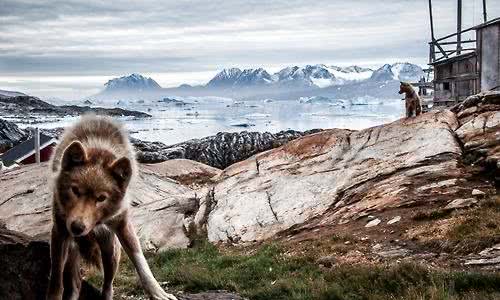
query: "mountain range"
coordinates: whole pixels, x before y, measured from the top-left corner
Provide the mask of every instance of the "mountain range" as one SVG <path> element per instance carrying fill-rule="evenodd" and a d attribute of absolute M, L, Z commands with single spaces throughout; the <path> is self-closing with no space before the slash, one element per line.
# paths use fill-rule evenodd
<path fill-rule="evenodd" d="M 342 98 L 369 96 L 385 98 L 390 97 L 397 97 L 397 86 L 400 81 L 416 82 L 424 75 L 421 66 L 409 63 L 395 63 L 393 64 L 386 64 L 377 69 L 364 68 L 358 66 L 340 67 L 321 64 L 313 65 L 287 67 L 277 72 L 272 74 L 262 68 L 250 69 L 228 68 L 218 72 L 206 85 L 192 86 L 185 84 L 175 88 L 162 88 L 154 79 L 145 77 L 139 74 L 133 74 L 109 80 L 105 85 L 104 90 L 88 99 L 103 100 L 126 100 L 155 99 L 170 96 L 220 96 L 244 99 L 260 98 L 287 99 L 296 99 L 309 96 L 324 96 Z"/>

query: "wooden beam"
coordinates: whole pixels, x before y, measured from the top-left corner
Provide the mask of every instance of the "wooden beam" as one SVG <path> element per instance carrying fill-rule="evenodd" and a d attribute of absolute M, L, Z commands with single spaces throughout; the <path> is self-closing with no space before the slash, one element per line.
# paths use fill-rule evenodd
<path fill-rule="evenodd" d="M 450 34 L 446 36 L 436 39 L 437 42 L 453 37 L 457 35 L 458 33 L 459 32 L 451 34 Z M 460 33 L 462 34 L 476 29 L 476 27 L 471 27 L 461 31 Z"/>
<path fill-rule="evenodd" d="M 487 13 L 486 0 L 481 1 L 483 2 L 483 18 L 484 22 L 487 22 Z"/>
<path fill-rule="evenodd" d="M 34 140 L 35 146 L 34 144 L 35 152 L 35 160 L 38 165 L 40 162 L 40 133 L 39 128 L 35 128 L 34 131 Z"/>
<path fill-rule="evenodd" d="M 461 54 L 461 41 L 462 21 L 462 0 L 457 0 L 457 46 L 456 50 L 458 56 L 459 55 Z"/>
<path fill-rule="evenodd" d="M 438 42 L 435 42 L 435 44 L 438 48 L 440 50 L 441 54 L 443 54 L 444 57 L 448 58 L 448 56 L 444 50 Z"/>
<path fill-rule="evenodd" d="M 454 45 L 458 42 L 454 41 L 449 41 L 451 42 L 439 42 L 440 45 Z M 475 40 L 467 40 L 465 41 L 461 41 L 462 44 L 470 43 L 474 43 L 477 41 Z"/>
<path fill-rule="evenodd" d="M 431 36 L 431 40 L 434 42 L 435 41 L 434 30 L 433 18 L 432 7 L 432 0 L 428 0 L 429 11 L 430 21 Z M 431 63 L 435 61 L 435 57 L 434 52 L 435 54 L 435 48 L 434 44 L 432 44 L 430 45 L 429 58 L 429 63 Z"/>
<path fill-rule="evenodd" d="M 463 48 L 461 49 L 462 53 L 464 51 L 474 51 L 477 49 L 475 48 Z M 445 53 L 454 53 L 457 51 L 455 50 L 444 50 Z M 442 52 L 435 52 L 437 54 Z"/>
<path fill-rule="evenodd" d="M 432 0 L 430 0 L 428 1 L 429 11 L 430 20 L 431 36 L 431 40 L 433 41 L 435 40 L 434 31 L 433 17 L 432 6 Z"/>

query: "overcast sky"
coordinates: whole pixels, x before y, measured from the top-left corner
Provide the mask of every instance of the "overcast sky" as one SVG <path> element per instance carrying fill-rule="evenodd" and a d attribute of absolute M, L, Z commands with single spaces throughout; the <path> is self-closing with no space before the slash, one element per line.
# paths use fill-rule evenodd
<path fill-rule="evenodd" d="M 427 0 L 349 0 L 315 0 L 177 1 L 161 0 L 122 1 L 70 0 L 51 1 L 43 0 L 0 0 L 0 89 L 17 90 L 38 96 L 77 99 L 98 92 L 108 79 L 136 72 L 153 77 L 163 87 L 175 86 L 181 83 L 199 84 L 207 81 L 222 68 L 235 66 L 240 68 L 261 67 L 274 71 L 287 65 L 322 64 L 376 66 L 397 61 L 407 61 L 423 65 L 427 64 L 429 32 Z M 456 0 L 433 0 L 437 36 L 451 33 L 456 27 Z M 481 19 L 482 0 L 464 0 L 464 27 L 480 23 Z M 489 0 L 489 17 L 500 17 L 500 6 Z"/>

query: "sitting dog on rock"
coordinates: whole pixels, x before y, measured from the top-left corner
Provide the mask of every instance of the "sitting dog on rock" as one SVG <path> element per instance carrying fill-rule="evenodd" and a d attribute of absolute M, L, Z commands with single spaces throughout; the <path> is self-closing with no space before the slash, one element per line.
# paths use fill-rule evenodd
<path fill-rule="evenodd" d="M 400 82 L 400 89 L 399 94 L 401 94 L 405 93 L 405 98 L 406 116 L 407 118 L 420 115 L 422 112 L 421 100 L 419 96 L 415 91 L 411 84 L 409 83 L 404 82 Z"/>

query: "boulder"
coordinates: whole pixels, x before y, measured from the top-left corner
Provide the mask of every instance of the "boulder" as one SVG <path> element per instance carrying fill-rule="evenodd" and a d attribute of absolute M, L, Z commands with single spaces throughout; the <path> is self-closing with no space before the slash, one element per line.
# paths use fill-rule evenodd
<path fill-rule="evenodd" d="M 496 179 L 497 183 L 500 182 L 500 92 L 493 91 L 481 93 L 470 97 L 453 109 L 457 114 L 460 125 L 456 131 L 457 135 L 463 144 L 465 161 L 468 163 L 484 167 L 485 170 L 491 172 Z"/>
<path fill-rule="evenodd" d="M 373 212 L 409 206 L 425 206 L 436 203 L 444 208 L 452 198 L 471 196 L 471 188 L 467 183 L 467 172 L 461 162 L 461 148 L 454 131 L 459 125 L 455 114 L 449 111 L 427 113 L 416 118 L 403 119 L 387 124 L 359 131 L 337 129 L 327 130 L 299 138 L 278 148 L 261 153 L 227 168 L 217 177 L 213 193 L 213 206 L 207 220 L 208 238 L 212 241 L 250 241 L 266 239 L 280 233 L 325 225 L 344 224 Z"/>
<path fill-rule="evenodd" d="M 138 179 L 128 195 L 131 205 L 132 219 L 144 249 L 155 251 L 170 248 L 184 248 L 191 244 L 191 239 L 187 227 L 191 226 L 199 205 L 199 199 L 195 194 L 194 190 L 179 183 L 147 169 L 142 169 L 139 174 Z M 47 240 L 51 225 L 51 200 L 49 184 L 49 169 L 47 164 L 34 164 L 6 171 L 0 174 L 0 190 L 4 191 L 0 195 L 0 218 L 8 229 L 18 231 L 30 236 L 40 236 Z"/>
<path fill-rule="evenodd" d="M 478 201 L 474 198 L 468 198 L 462 199 L 464 198 L 460 198 L 452 201 L 447 205 L 443 208 L 446 210 L 458 209 L 462 208 L 466 208 L 476 204 Z"/>

